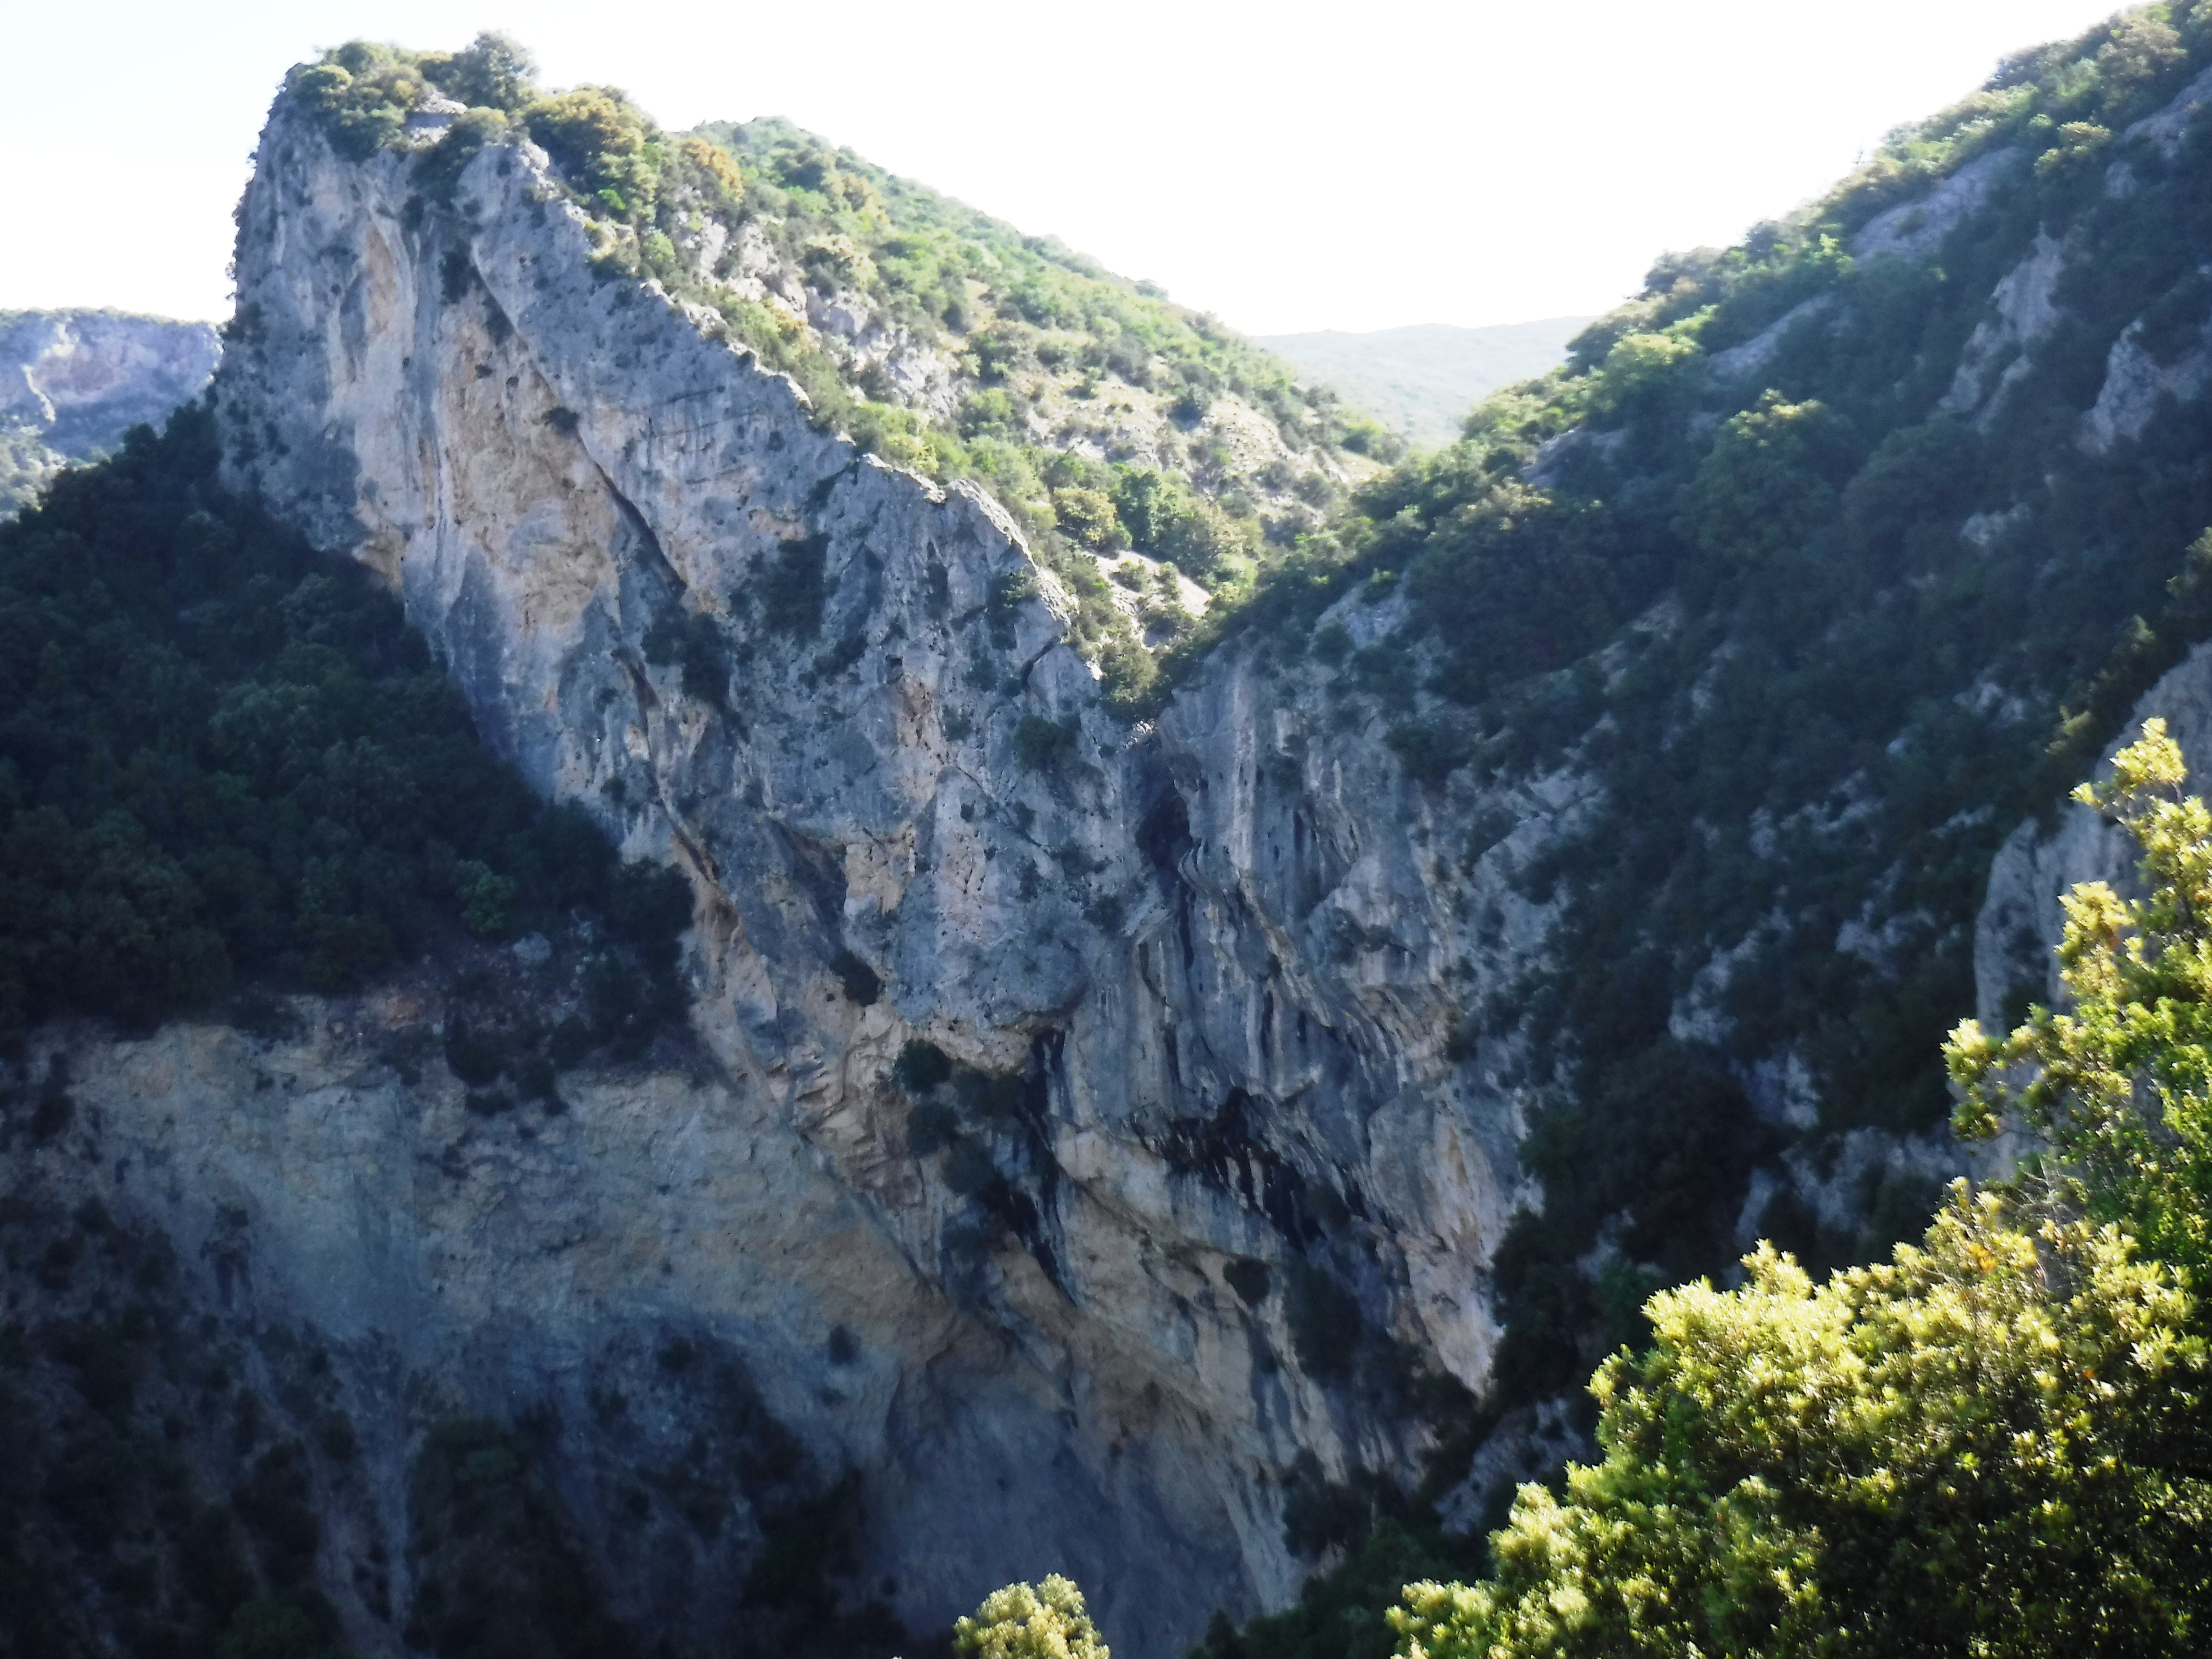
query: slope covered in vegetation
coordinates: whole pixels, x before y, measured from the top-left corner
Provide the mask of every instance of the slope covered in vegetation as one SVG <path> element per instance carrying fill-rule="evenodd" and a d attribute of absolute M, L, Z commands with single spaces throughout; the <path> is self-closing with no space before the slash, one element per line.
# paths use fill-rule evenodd
<path fill-rule="evenodd" d="M 1860 1126 L 1908 1133 L 1941 1123 L 1946 1102 L 1936 1038 L 1972 1001 L 1972 921 L 1996 844 L 2085 767 L 2137 694 L 2212 626 L 2212 409 L 2189 397 L 2212 303 L 2212 131 L 2184 94 L 2212 61 L 2212 14 L 2199 5 L 2133 11 L 2076 41 L 2021 54 L 1960 106 L 1900 133 L 1823 201 L 1734 246 L 1662 259 L 1637 300 L 1586 330 L 1563 369 L 1485 402 L 1457 444 L 1369 486 L 1340 529 L 1306 539 L 1241 611 L 1208 623 L 1284 659 L 1315 659 L 1352 717 L 1380 717 L 1413 775 L 1447 798 L 1565 766 L 1598 782 L 1603 805 L 1586 829 L 1521 872 L 1523 890 L 1566 906 L 1553 961 L 1498 1006 L 1468 1009 L 1470 1036 L 1517 1036 L 1553 1105 L 1522 1149 L 1552 1197 L 1516 1226 L 1498 1277 L 1509 1332 L 1500 1382 L 1522 1400 L 1566 1388 L 1632 1326 L 1605 1316 L 1636 1306 L 1585 1269 L 1601 1233 L 1625 1289 L 1674 1282 L 1727 1263 L 1753 1164 L 1775 1169 L 1793 1141 L 1820 1161 Z M 1933 1188 L 1866 1193 L 1864 1234 L 1824 1233 L 1788 1178 L 1756 1228 L 1820 1263 L 1851 1259 L 1918 1227 Z M 1353 654 L 1328 608 L 1354 590 L 1384 609 L 1385 636 Z M 1477 822 L 1470 859 L 1510 827 Z"/>
<path fill-rule="evenodd" d="M 690 921 L 689 892 L 672 872 L 621 863 L 597 826 L 574 807 L 547 806 L 478 739 L 463 702 L 392 599 L 358 566 L 331 561 L 216 483 L 214 420 L 197 406 L 177 414 L 162 436 L 139 428 L 114 459 L 60 475 L 38 507 L 0 530 L 0 1048 L 16 1049 L 36 1022 L 90 1014 L 137 1027 L 215 1006 L 228 993 L 350 989 L 444 943 L 598 930 L 583 996 L 554 1049 L 569 1065 L 605 1042 L 635 1054 L 678 1005 L 675 939 Z M 488 1053 L 471 1069 L 489 1084 L 507 1062 Z M 550 1023 L 523 1046 L 552 1041 Z"/>

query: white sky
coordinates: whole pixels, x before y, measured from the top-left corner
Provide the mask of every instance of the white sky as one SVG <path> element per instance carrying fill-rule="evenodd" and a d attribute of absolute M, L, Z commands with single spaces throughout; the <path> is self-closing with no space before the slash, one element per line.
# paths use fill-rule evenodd
<path fill-rule="evenodd" d="M 355 35 L 446 48 L 496 27 L 524 41 L 552 86 L 589 80 L 625 87 L 666 126 L 779 113 L 1033 233 L 1047 233 L 1253 332 L 1502 322 L 1602 310 L 1632 289 L 1660 250 L 1725 241 L 1820 191 L 1892 127 L 1970 92 L 2008 51 L 2079 31 L 2112 12 L 2107 0 L 1553 0 L 1249 4 L 1150 0 L 1070 5 L 838 0 L 836 4 L 520 0 L 12 0 L 0 33 L 0 171 L 10 198 L 0 225 L 0 307 L 99 304 L 195 318 L 226 315 L 231 210 L 270 95 L 287 65 Z"/>

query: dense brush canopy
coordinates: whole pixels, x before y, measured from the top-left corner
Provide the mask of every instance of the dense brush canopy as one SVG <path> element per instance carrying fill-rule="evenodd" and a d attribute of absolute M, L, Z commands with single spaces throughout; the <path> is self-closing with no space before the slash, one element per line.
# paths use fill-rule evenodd
<path fill-rule="evenodd" d="M 179 412 L 161 436 L 139 428 L 114 459 L 62 475 L 40 506 L 0 526 L 0 1042 L 13 1049 L 35 1021 L 92 1014 L 139 1026 L 212 1006 L 233 989 L 345 991 L 443 944 L 597 926 L 609 945 L 589 970 L 592 1006 L 561 1052 L 569 1063 L 604 1042 L 635 1049 L 673 1007 L 676 936 L 690 923 L 689 891 L 668 871 L 622 864 L 598 827 L 575 806 L 549 806 L 479 740 L 461 697 L 392 599 L 358 566 L 330 560 L 216 482 L 214 419 L 197 406 Z"/>

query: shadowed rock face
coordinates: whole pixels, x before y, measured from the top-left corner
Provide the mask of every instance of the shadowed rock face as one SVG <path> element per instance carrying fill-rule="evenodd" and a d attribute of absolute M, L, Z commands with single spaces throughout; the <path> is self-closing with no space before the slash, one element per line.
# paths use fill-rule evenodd
<path fill-rule="evenodd" d="M 593 274 L 590 230 L 530 147 L 487 149 L 463 171 L 450 208 L 424 207 L 408 154 L 349 162 L 280 104 L 240 215 L 239 330 L 216 388 L 231 479 L 392 583 L 497 743 L 546 793 L 581 802 L 623 843 L 682 869 L 696 895 L 689 965 L 707 1079 L 638 1091 L 581 1143 L 463 1172 L 469 1203 L 320 1156 L 330 1195 L 292 1197 L 306 1142 L 277 1133 L 228 1161 L 234 1201 L 265 1228 L 260 1295 L 312 1312 L 341 1355 L 391 1353 L 470 1408 L 510 1415 L 575 1386 L 575 1358 L 626 1321 L 682 1324 L 742 1362 L 822 1469 L 854 1471 L 866 1519 L 854 1589 L 934 1625 L 1012 1577 L 1076 1571 L 1114 1641 L 1139 1659 L 1179 1650 L 1218 1603 L 1241 1613 L 1288 1601 L 1305 1570 L 1285 1547 L 1281 1511 L 1293 1469 L 1407 1468 L 1430 1436 L 1414 1406 L 1421 1371 L 1482 1385 L 1495 1335 L 1484 1273 L 1515 1194 L 1516 1101 L 1447 1055 L 1454 1003 L 1502 982 L 1540 944 L 1547 914 L 1510 890 L 1508 862 L 1579 809 L 1580 785 L 1560 775 L 1516 795 L 1504 842 L 1463 847 L 1463 817 L 1405 782 L 1374 732 L 1337 727 L 1316 690 L 1232 654 L 1133 732 L 1103 712 L 1091 671 L 1063 638 L 1060 599 L 993 502 L 963 485 L 942 491 L 811 428 L 793 386 L 710 337 L 652 288 Z M 351 1238 L 364 1213 L 411 1237 L 469 1239 L 480 1295 L 414 1249 L 365 1254 L 338 1297 L 307 1266 L 307 1241 Z M 556 1472 L 603 1560 L 621 1554 L 588 1490 L 601 1429 L 564 1409 Z M 370 1112 L 393 1167 L 438 1158 L 418 1102 L 394 1085 L 388 1103 L 331 1097 L 337 1118 Z M 597 1252 L 590 1289 L 548 1265 L 574 1212 L 664 1243 Z M 814 1384 L 832 1326 L 856 1343 L 867 1385 Z M 667 1628 L 684 1610 L 632 1587 L 632 1611 Z M 302 1060 L 298 1087 L 330 1087 L 335 1073 Z M 179 1148 L 200 1133 L 174 1102 Z"/>

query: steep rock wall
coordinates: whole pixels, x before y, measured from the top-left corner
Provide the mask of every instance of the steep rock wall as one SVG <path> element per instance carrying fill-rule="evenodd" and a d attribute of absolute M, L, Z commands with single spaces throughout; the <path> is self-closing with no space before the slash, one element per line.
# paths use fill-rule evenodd
<path fill-rule="evenodd" d="M 1148 728 L 1128 732 L 1102 713 L 1091 672 L 1064 641 L 1053 588 L 989 501 L 894 471 L 810 426 L 799 395 L 642 285 L 594 275 L 588 227 L 529 146 L 489 148 L 462 172 L 449 210 L 428 204 L 407 154 L 348 162 L 280 104 L 240 216 L 239 337 L 217 386 L 230 474 L 319 541 L 381 572 L 450 665 L 486 731 L 543 788 L 592 810 L 631 852 L 670 859 L 693 883 L 695 1023 L 716 1080 L 624 1108 L 574 1170 L 540 1146 L 499 1206 L 523 1231 L 484 1238 L 486 1284 L 539 1249 L 526 1240 L 606 1167 L 665 1170 L 669 1238 L 730 1241 L 672 1282 L 652 1250 L 611 1251 L 591 1298 L 556 1273 L 501 1313 L 501 1345 L 519 1355 L 582 1352 L 600 1306 L 649 1303 L 702 1323 L 763 1375 L 803 1377 L 827 1322 L 845 1324 L 881 1386 L 842 1415 L 792 1406 L 823 1462 L 858 1470 L 868 1515 L 866 1577 L 916 1622 L 938 1622 L 1007 1577 L 1080 1568 L 1114 1640 L 1140 1657 L 1176 1649 L 1218 1602 L 1240 1612 L 1287 1601 L 1303 1572 L 1282 1536 L 1288 1484 L 1410 1462 L 1425 1438 L 1413 1404 L 1423 1371 L 1480 1386 L 1495 1334 L 1483 1274 L 1515 1194 L 1518 1105 L 1494 1052 L 1455 1038 L 1447 988 L 1503 985 L 1540 941 L 1545 920 L 1507 881 L 1518 853 L 1581 799 L 1571 775 L 1532 785 L 1497 846 L 1459 844 L 1471 806 L 1409 786 L 1371 731 L 1337 725 L 1316 683 L 1223 660 Z M 467 1358 L 492 1307 L 426 1292 L 427 1255 L 374 1256 L 415 1301 L 374 1316 L 404 1322 L 440 1386 L 496 1410 L 515 1397 Z M 442 1231 L 429 1197 L 403 1187 L 368 1206 L 380 1228 Z M 232 1164 L 240 1184 L 289 1191 L 282 1138 Z M 783 1242 L 746 1292 L 719 1283 L 714 1263 L 769 1239 Z M 757 1176 L 727 1176 L 740 1121 L 780 1148 Z M 343 1237 L 365 1211 L 348 1200 L 295 1222 L 295 1237 Z M 959 1067 L 946 1085 L 893 1072 L 917 1038 Z M 533 1386 L 552 1386 L 553 1360 L 522 1358 Z M 427 1155 L 403 1127 L 389 1156 Z"/>

